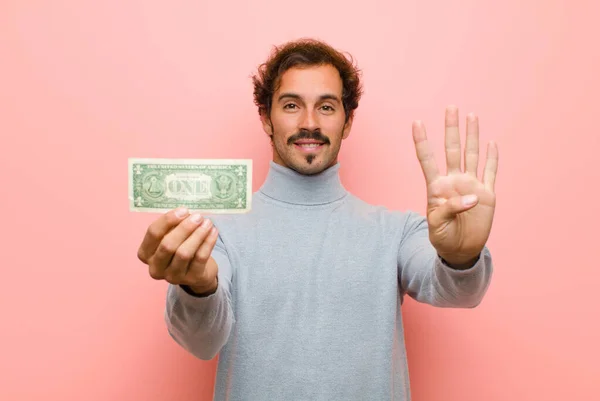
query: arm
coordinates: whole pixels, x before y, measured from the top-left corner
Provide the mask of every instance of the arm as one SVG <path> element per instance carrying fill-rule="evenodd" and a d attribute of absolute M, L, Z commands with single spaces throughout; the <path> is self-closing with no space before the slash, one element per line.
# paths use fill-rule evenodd
<path fill-rule="evenodd" d="M 427 191 L 427 217 L 420 217 L 414 213 L 408 213 L 398 254 L 399 279 L 402 290 L 417 300 L 436 306 L 453 307 L 475 307 L 480 303 L 489 285 L 492 272 L 491 257 L 486 245 L 491 230 L 496 203 L 495 184 L 498 162 L 498 148 L 494 142 L 488 143 L 486 160 L 482 177 L 478 178 L 479 146 L 479 125 L 477 116 L 471 113 L 467 116 L 466 141 L 464 152 L 464 163 L 461 167 L 461 140 L 458 124 L 458 108 L 451 106 L 446 109 L 445 121 L 446 133 L 445 138 L 447 175 L 442 175 L 438 168 L 423 124 L 419 121 L 413 122 L 413 137 L 417 156 L 425 178 Z"/>
<path fill-rule="evenodd" d="M 402 292 L 407 294 L 417 301 L 439 307 L 473 308 L 481 302 L 490 284 L 493 268 L 490 252 L 485 246 L 473 266 L 457 268 L 451 267 L 442 260 L 429 240 L 429 231 L 426 218 L 409 211 L 406 222 L 398 254 L 399 279 Z"/>
<path fill-rule="evenodd" d="M 211 360 L 216 356 L 228 340 L 234 321 L 234 317 L 231 296 L 232 269 L 223 244 L 219 238 L 211 255 L 218 266 L 218 282 L 216 290 L 204 296 L 190 294 L 179 285 L 169 284 L 166 301 L 165 320 L 169 333 L 174 340 L 190 353 L 203 360 Z"/>

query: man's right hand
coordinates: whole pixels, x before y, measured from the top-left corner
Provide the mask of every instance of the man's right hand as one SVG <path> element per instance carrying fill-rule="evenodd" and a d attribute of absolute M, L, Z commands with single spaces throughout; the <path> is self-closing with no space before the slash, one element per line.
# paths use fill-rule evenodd
<path fill-rule="evenodd" d="M 218 267 L 211 254 L 217 240 L 218 232 L 210 220 L 203 218 L 197 214 L 190 215 L 188 209 L 180 208 L 168 212 L 162 215 L 149 226 L 138 251 L 138 257 L 141 261 L 149 266 L 149 275 L 156 280 L 164 280 L 175 285 L 186 285 L 195 293 L 201 295 L 213 293 L 217 287 L 217 277 Z"/>

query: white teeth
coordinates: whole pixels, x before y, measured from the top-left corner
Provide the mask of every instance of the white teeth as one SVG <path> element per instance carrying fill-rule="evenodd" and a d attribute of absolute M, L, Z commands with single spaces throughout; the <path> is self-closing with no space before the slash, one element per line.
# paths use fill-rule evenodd
<path fill-rule="evenodd" d="M 312 143 L 310 144 L 300 144 L 301 147 L 308 148 L 315 148 L 319 146 L 320 146 L 320 144 Z"/>

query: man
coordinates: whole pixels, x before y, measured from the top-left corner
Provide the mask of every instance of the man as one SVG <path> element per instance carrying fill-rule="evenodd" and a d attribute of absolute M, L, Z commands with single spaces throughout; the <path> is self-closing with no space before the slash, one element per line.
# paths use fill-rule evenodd
<path fill-rule="evenodd" d="M 464 172 L 461 168 L 461 149 L 457 110 L 451 107 L 446 110 L 446 145 L 448 176 L 439 173 L 420 121 L 412 125 L 417 156 L 427 183 L 427 217 L 411 212 L 395 212 L 367 204 L 346 191 L 340 181 L 337 157 L 342 141 L 348 137 L 362 90 L 357 70 L 343 55 L 320 41 L 299 40 L 276 49 L 254 78 L 254 95 L 263 127 L 274 149 L 267 180 L 253 196 L 253 210 L 245 215 L 214 216 L 209 219 L 180 208 L 165 214 L 150 225 L 137 254 L 148 265 L 151 277 L 169 281 L 165 317 L 169 333 L 181 346 L 200 359 L 209 360 L 220 354 L 214 400 L 410 400 L 410 394 L 401 309 L 404 295 L 434 306 L 469 308 L 479 305 L 489 285 L 492 272 L 491 256 L 485 245 L 490 233 L 495 205 L 494 184 L 497 167 L 497 147 L 490 144 L 482 181 L 478 177 L 478 128 L 476 116 L 468 116 Z"/>

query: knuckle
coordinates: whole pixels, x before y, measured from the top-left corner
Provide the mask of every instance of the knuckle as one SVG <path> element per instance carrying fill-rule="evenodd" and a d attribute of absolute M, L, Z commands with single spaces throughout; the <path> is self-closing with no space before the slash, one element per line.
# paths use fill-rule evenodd
<path fill-rule="evenodd" d="M 155 225 L 153 224 L 149 226 L 147 232 L 148 236 L 153 239 L 157 239 L 160 237 L 160 233 L 158 227 Z"/>
<path fill-rule="evenodd" d="M 208 256 L 207 258 L 206 251 L 203 249 L 201 249 L 197 251 L 194 256 L 194 262 L 201 264 L 202 264 L 206 263 Z"/>
<path fill-rule="evenodd" d="M 147 259 L 144 250 L 141 248 L 139 248 L 137 254 L 138 259 L 144 263 L 147 263 Z"/>
<path fill-rule="evenodd" d="M 182 261 L 188 262 L 189 261 L 193 258 L 194 254 L 188 250 L 184 248 L 180 247 L 175 253 L 176 258 Z"/>
<path fill-rule="evenodd" d="M 201 250 L 197 252 L 199 260 L 200 260 L 204 263 L 207 261 L 210 256 L 210 250 L 206 249 L 201 249 Z"/>
<path fill-rule="evenodd" d="M 149 270 L 149 274 L 151 277 L 152 278 L 156 280 L 160 280 L 164 278 L 163 274 L 156 269 L 154 268 L 150 268 Z"/>
<path fill-rule="evenodd" d="M 159 245 L 159 249 L 161 253 L 172 254 L 176 252 L 177 248 L 175 245 L 170 242 L 166 241 L 162 241 Z"/>

